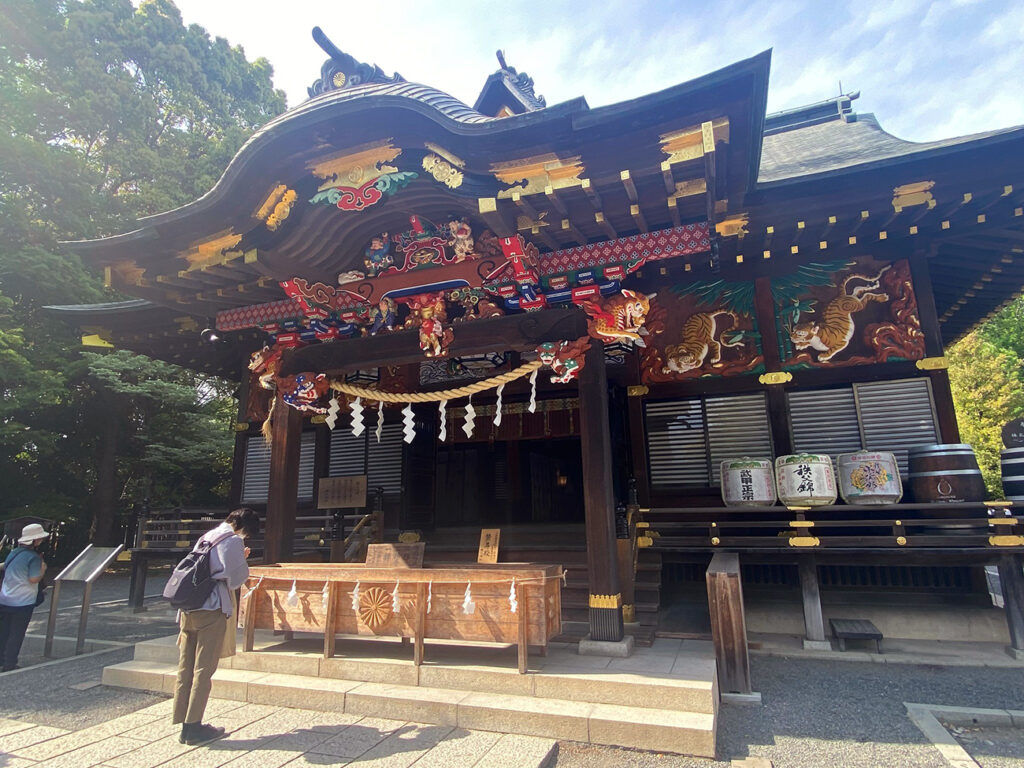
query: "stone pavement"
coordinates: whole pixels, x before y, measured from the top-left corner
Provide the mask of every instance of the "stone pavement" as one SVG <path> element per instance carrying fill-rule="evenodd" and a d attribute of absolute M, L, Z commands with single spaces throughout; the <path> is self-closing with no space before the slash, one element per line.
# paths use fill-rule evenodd
<path fill-rule="evenodd" d="M 179 726 L 170 724 L 171 700 L 164 701 L 85 729 L 71 731 L 21 720 L 0 719 L 0 767 L 9 768 L 36 766 L 51 768 L 212 768 L 262 768 L 357 765 L 361 768 L 442 768 L 446 766 L 493 768 L 541 768 L 552 763 L 557 746 L 553 740 L 414 723 L 212 699 L 205 719 L 228 728 L 228 736 L 201 746 L 189 746 L 178 743 Z"/>

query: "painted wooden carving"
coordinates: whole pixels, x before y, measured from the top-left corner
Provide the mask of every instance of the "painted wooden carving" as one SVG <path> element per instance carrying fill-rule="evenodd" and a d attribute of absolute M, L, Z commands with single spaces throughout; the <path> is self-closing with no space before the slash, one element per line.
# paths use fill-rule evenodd
<path fill-rule="evenodd" d="M 549 342 L 540 345 L 537 350 L 540 361 L 551 369 L 552 373 L 551 382 L 562 384 L 571 382 L 578 377 L 584 366 L 584 356 L 590 345 L 590 340 L 585 337 L 574 341 Z"/>
<path fill-rule="evenodd" d="M 772 291 L 775 304 L 781 358 L 785 368 L 854 365 L 920 359 L 925 355 L 924 344 L 908 262 L 904 260 L 889 263 L 877 261 L 868 256 L 854 259 L 804 265 L 789 275 L 772 279 Z"/>
<path fill-rule="evenodd" d="M 592 301 L 581 304 L 588 315 L 588 333 L 592 338 L 608 343 L 623 342 L 641 347 L 647 346 L 642 338 L 648 333 L 644 324 L 650 309 L 650 301 L 655 294 L 647 295 L 629 290 L 622 290 L 620 294 L 610 297 L 599 302 Z"/>
<path fill-rule="evenodd" d="M 732 283 L 719 280 L 677 285 L 670 290 L 660 292 L 652 305 L 646 324 L 649 334 L 647 348 L 641 352 L 642 379 L 646 383 L 681 381 L 701 377 L 759 373 L 764 370 L 759 334 L 754 316 L 754 283 Z"/>
<path fill-rule="evenodd" d="M 279 377 L 277 383 L 283 401 L 288 405 L 301 411 L 307 411 L 315 413 L 327 413 L 327 407 L 324 400 L 329 390 L 329 381 L 325 375 L 311 372 L 305 372 L 293 376 Z"/>

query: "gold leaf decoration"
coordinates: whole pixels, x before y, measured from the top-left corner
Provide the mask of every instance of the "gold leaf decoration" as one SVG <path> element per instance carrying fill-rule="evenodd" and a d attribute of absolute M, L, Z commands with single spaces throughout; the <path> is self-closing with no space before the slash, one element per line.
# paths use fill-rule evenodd
<path fill-rule="evenodd" d="M 359 606 L 359 619 L 372 630 L 376 631 L 390 620 L 392 615 L 392 599 L 390 594 L 380 587 L 373 587 L 362 593 Z"/>
<path fill-rule="evenodd" d="M 452 189 L 456 189 L 463 183 L 464 177 L 462 171 L 441 157 L 435 154 L 429 154 L 424 157 L 422 163 L 423 169 L 429 173 L 438 182 L 444 184 Z"/>

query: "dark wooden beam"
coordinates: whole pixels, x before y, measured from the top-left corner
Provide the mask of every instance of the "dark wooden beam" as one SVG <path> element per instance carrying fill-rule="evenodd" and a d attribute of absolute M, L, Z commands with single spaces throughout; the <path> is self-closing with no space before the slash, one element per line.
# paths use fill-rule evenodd
<path fill-rule="evenodd" d="M 586 317 L 582 310 L 572 307 L 462 322 L 454 326 L 454 340 L 448 351 L 454 356 L 490 351 L 530 351 L 542 342 L 577 339 L 587 334 Z M 419 362 L 423 360 L 416 330 L 406 330 L 312 345 L 285 353 L 280 375 L 292 375 L 305 371 L 332 373 L 340 371 Z"/>
<path fill-rule="evenodd" d="M 297 502 L 299 462 L 303 420 L 302 412 L 285 404 L 278 396 L 272 416 L 271 464 L 264 536 L 264 563 L 286 562 L 291 558 L 293 543 Z"/>
<path fill-rule="evenodd" d="M 579 379 L 579 407 L 583 489 L 585 511 L 589 592 L 590 640 L 620 642 L 624 634 L 621 593 L 617 562 L 617 547 L 615 533 L 615 508 L 612 484 L 612 458 L 608 404 L 607 375 L 603 344 L 593 341 L 585 356 L 585 363 Z"/>

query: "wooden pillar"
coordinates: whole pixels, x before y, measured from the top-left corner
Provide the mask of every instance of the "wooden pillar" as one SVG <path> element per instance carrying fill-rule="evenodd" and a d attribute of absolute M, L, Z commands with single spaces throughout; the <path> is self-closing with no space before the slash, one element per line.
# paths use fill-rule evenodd
<path fill-rule="evenodd" d="M 603 344 L 593 340 L 585 356 L 585 363 L 579 379 L 580 440 L 581 444 L 589 584 L 590 640 L 617 642 L 623 640 L 622 600 L 619 581 L 615 530 L 610 428 L 609 423 L 607 380 Z"/>
<path fill-rule="evenodd" d="M 639 354 L 626 359 L 630 367 L 629 384 L 627 391 L 627 422 L 629 435 L 630 466 L 632 478 L 636 481 L 637 501 L 641 507 L 651 507 L 650 493 L 649 470 L 647 456 L 647 442 L 644 419 L 643 397 L 648 387 L 641 385 L 641 372 L 639 366 Z"/>
<path fill-rule="evenodd" d="M 769 277 L 760 277 L 755 280 L 754 307 L 758 330 L 761 335 L 761 342 L 766 372 L 777 372 L 782 371 L 776 324 L 775 309 Z M 774 456 L 793 454 L 793 448 L 789 425 L 786 393 L 780 385 L 766 387 L 766 402 L 770 424 Z"/>
<path fill-rule="evenodd" d="M 303 420 L 303 413 L 285 404 L 276 394 L 277 400 L 272 418 L 271 464 L 264 536 L 264 561 L 270 564 L 289 560 L 292 554 L 297 501 L 299 462 Z"/>
<path fill-rule="evenodd" d="M 1008 627 L 1011 640 L 1010 653 L 1016 657 L 1024 659 L 1024 575 L 1021 570 L 1024 566 L 1024 556 L 1018 555 L 1006 555 L 1000 561 L 998 567 Z"/>
<path fill-rule="evenodd" d="M 825 635 L 816 560 L 811 556 L 800 557 L 798 565 L 803 607 L 805 630 L 804 648 L 830 649 L 831 645 L 826 639 Z"/>
<path fill-rule="evenodd" d="M 927 357 L 941 357 L 944 353 L 944 346 L 940 328 L 927 257 L 918 251 L 909 258 L 911 273 L 921 326 L 925 341 L 925 353 Z M 938 424 L 939 443 L 957 443 L 961 441 L 947 369 L 928 371 Z"/>
<path fill-rule="evenodd" d="M 752 692 L 749 664 L 749 657 L 739 560 L 738 553 L 717 552 L 713 557 L 706 573 L 706 578 L 713 643 L 716 656 L 720 689 L 722 693 L 735 693 L 748 694 Z"/>

